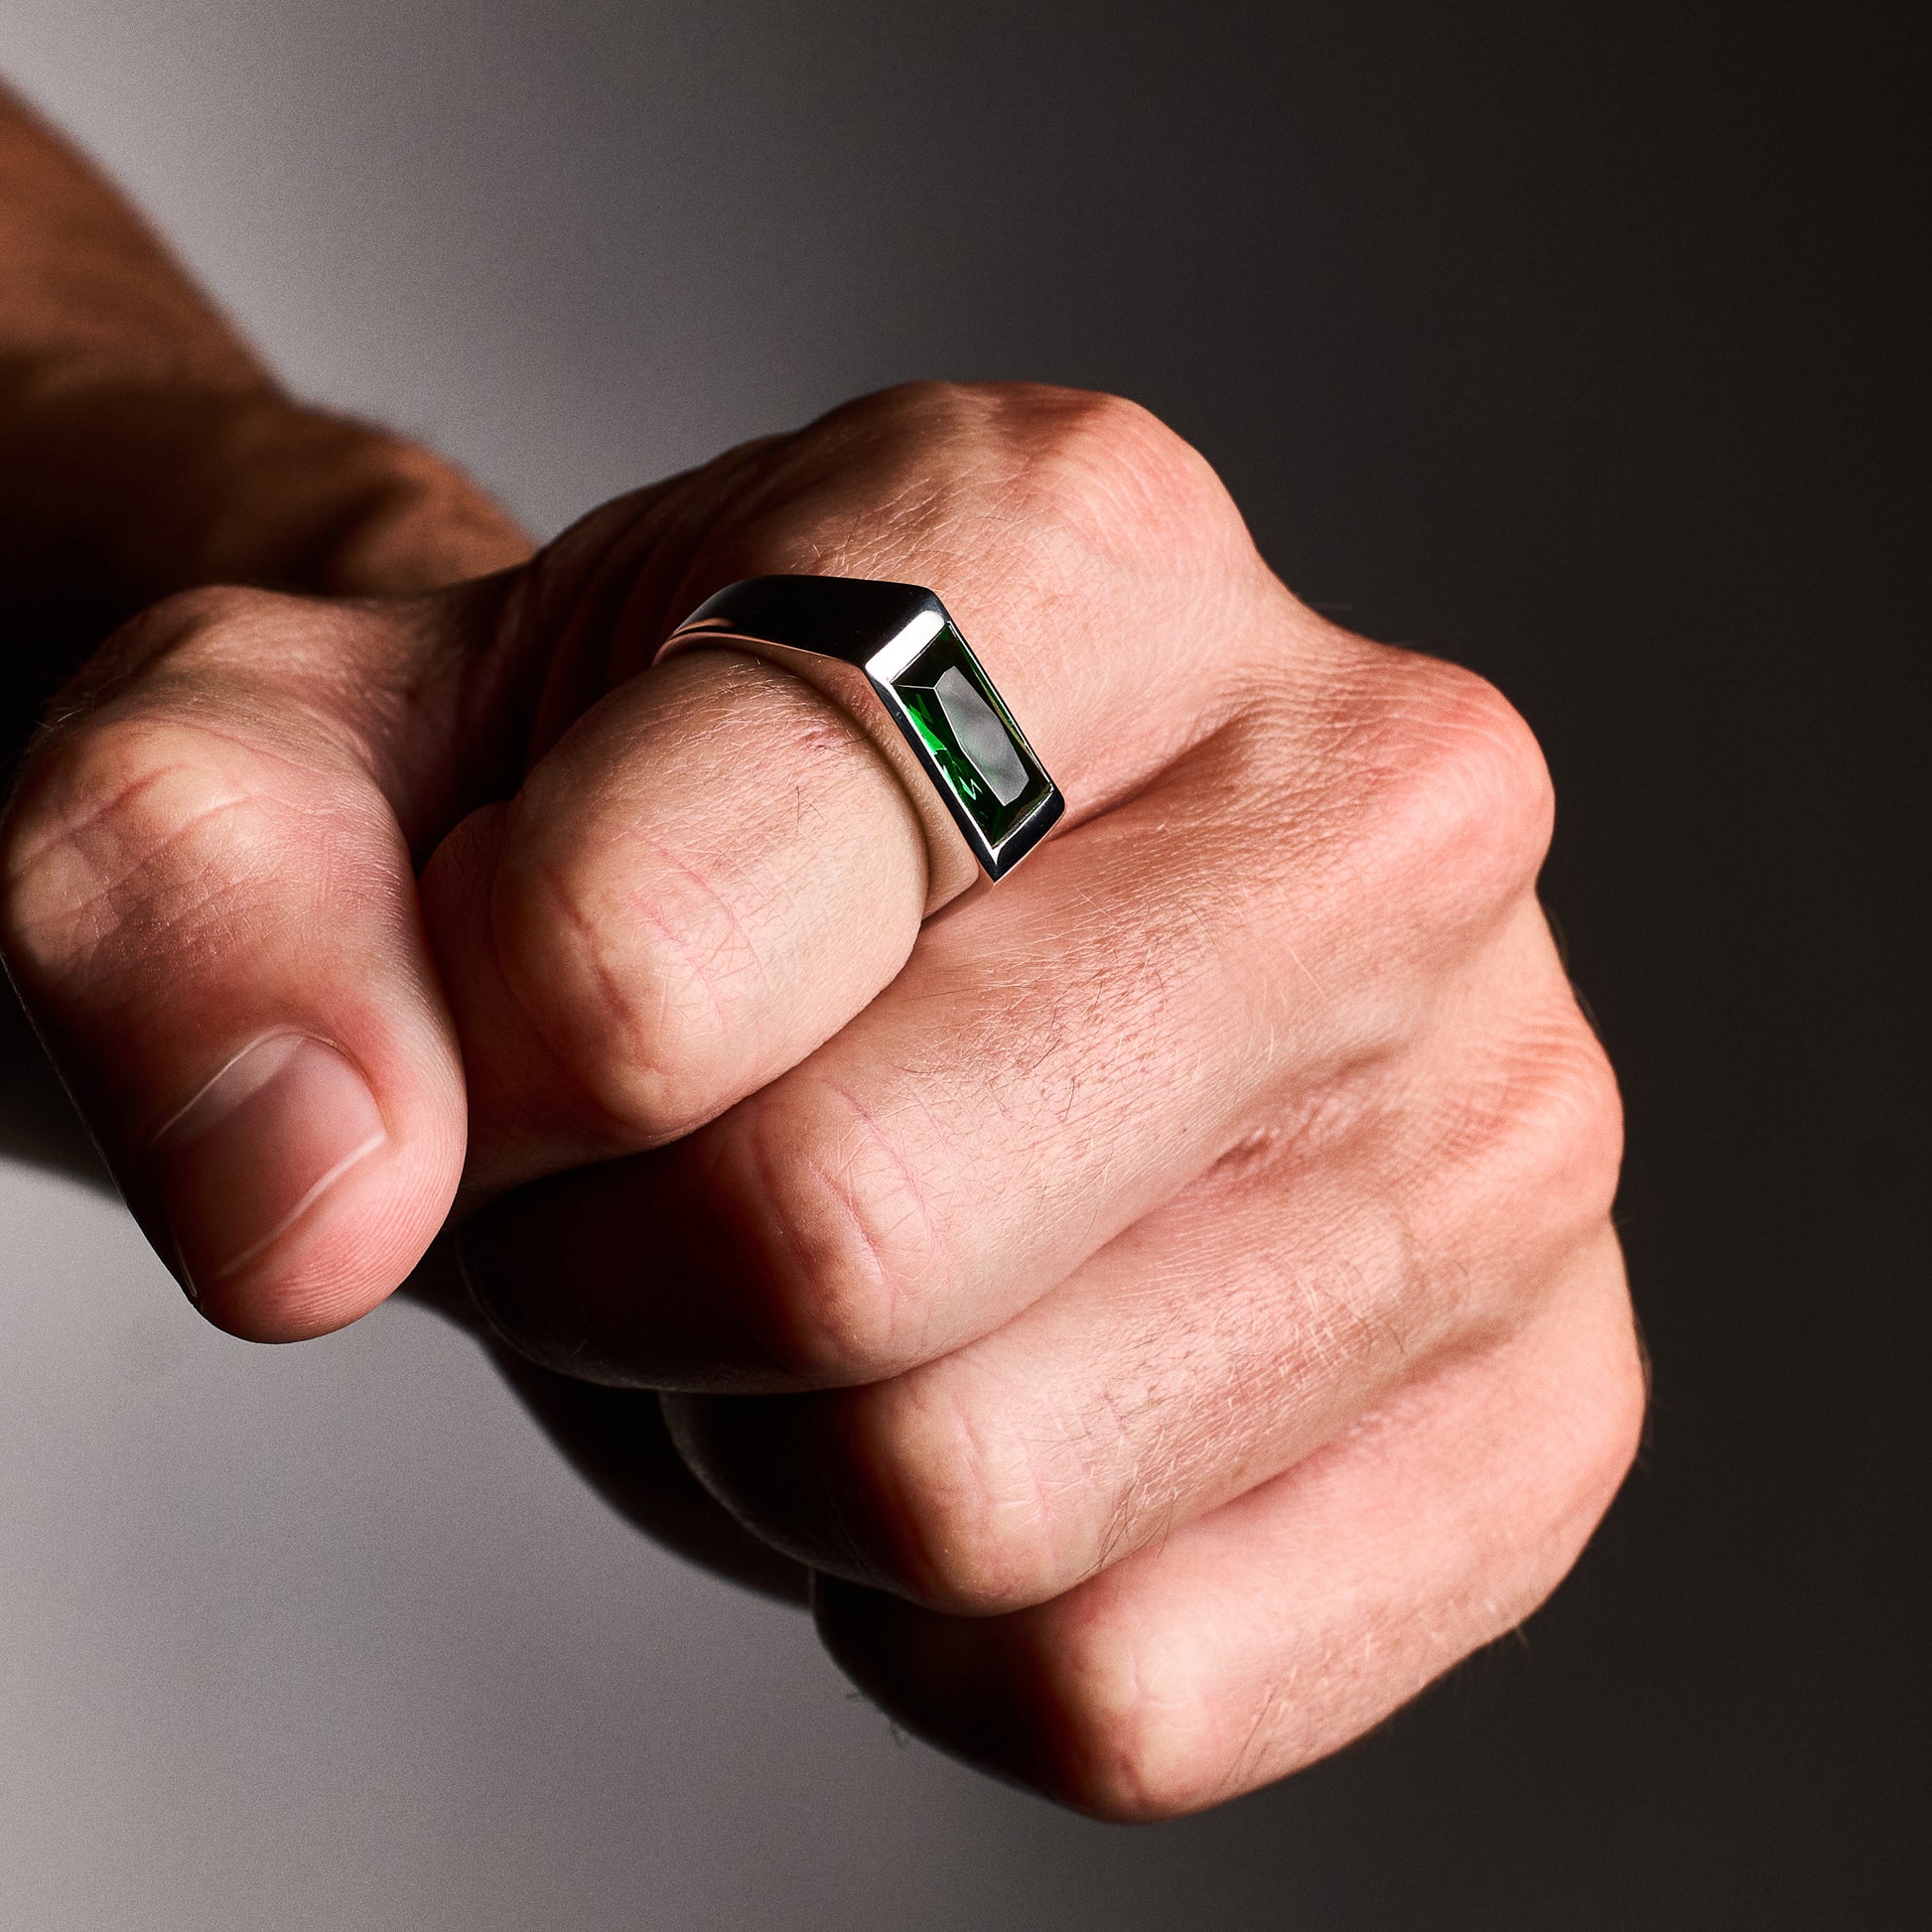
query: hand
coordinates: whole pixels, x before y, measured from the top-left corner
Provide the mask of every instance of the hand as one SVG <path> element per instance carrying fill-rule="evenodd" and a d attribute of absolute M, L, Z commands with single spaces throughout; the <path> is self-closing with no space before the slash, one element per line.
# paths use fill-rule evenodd
<path fill-rule="evenodd" d="M 1568 987 L 1532 890 L 1550 825 L 1550 785 L 1527 728 L 1480 679 L 1335 630 L 1275 582 L 1199 457 L 1129 405 L 1050 390 L 919 388 L 880 396 L 594 514 L 523 569 L 431 598 L 347 606 L 206 592 L 160 606 L 101 654 L 34 758 L 6 827 L 6 954 L 144 1224 L 214 1320 L 269 1339 L 348 1321 L 397 1286 L 466 1185 L 468 1269 L 490 1319 L 533 1358 L 590 1378 L 661 1389 L 683 1454 L 740 1518 L 814 1569 L 824 1639 L 878 1701 L 941 1744 L 1097 1814 L 1148 1818 L 1211 1804 L 1335 1748 L 1541 1601 L 1575 1558 L 1633 1454 L 1643 1390 L 1609 1207 L 1619 1153 L 1615 1087 Z M 1007 881 L 928 919 L 919 821 L 882 759 L 834 708 L 776 668 L 725 650 L 642 668 L 671 622 L 736 577 L 812 571 L 931 584 L 946 600 L 1070 800 L 1064 829 Z"/>

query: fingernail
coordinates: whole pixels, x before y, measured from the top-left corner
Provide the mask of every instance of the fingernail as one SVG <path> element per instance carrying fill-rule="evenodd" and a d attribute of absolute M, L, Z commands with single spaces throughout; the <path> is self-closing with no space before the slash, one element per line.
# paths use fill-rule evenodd
<path fill-rule="evenodd" d="M 227 1063 L 157 1135 L 154 1146 L 155 1173 L 191 1298 L 246 1267 L 320 1200 L 343 1174 L 385 1139 L 382 1117 L 365 1079 L 342 1052 L 306 1035 L 280 1035 L 259 1039 Z"/>

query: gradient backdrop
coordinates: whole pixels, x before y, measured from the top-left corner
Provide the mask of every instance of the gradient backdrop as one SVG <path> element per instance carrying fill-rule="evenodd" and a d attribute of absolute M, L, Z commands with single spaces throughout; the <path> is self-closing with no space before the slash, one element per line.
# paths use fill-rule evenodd
<path fill-rule="evenodd" d="M 1909 65 L 1846 12 L 1504 5 L 705 4 L 665 0 L 7 0 L 0 64 L 128 183 L 298 386 L 438 440 L 547 533 L 606 495 L 883 383 L 920 374 L 1037 377 L 1126 391 L 1162 413 L 1219 465 L 1290 584 L 1357 628 L 1454 655 L 1499 681 L 1544 737 L 1563 806 L 1547 891 L 1627 1087 L 1633 1140 L 1622 1216 L 1657 1373 L 1651 1448 L 1580 1574 L 1532 1625 L 1340 1760 L 1207 1818 L 1130 1833 L 1065 1818 L 900 1740 L 818 1657 L 804 1619 L 686 1569 L 610 1513 L 550 1449 L 472 1342 L 412 1305 L 299 1351 L 257 1351 L 204 1329 L 99 1186 L 16 1026 L 0 1111 L 0 1924 L 27 1932 L 605 1932 L 605 1928 L 1402 1928 L 1402 1932 L 1863 1927 L 1924 1923 L 1924 955 L 1908 936 L 1923 855 L 1905 795 L 1925 761 L 1923 508 L 1905 489 L 1926 384 L 1901 318 L 1922 289 L 1922 234 L 1905 225 Z"/>

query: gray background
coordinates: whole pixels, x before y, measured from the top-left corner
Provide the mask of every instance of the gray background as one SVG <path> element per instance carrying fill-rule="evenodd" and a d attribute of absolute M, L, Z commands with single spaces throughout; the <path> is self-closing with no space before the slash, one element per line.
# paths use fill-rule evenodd
<path fill-rule="evenodd" d="M 1895 194 L 1907 171 L 1898 49 L 1768 6 L 1732 23 L 1643 7 L 617 4 L 616 0 L 8 0 L 0 65 L 103 157 L 300 387 L 438 440 L 546 533 L 610 493 L 887 381 L 922 374 L 1037 376 L 1127 391 L 1161 411 L 1220 465 L 1291 584 L 1362 628 L 1463 657 L 1503 683 L 1545 738 L 1564 804 L 1547 890 L 1627 1085 L 1634 1137 L 1622 1215 L 1659 1379 L 1652 1447 L 1581 1573 L 1533 1626 L 1340 1760 L 1207 1818 L 1129 1834 L 1062 1817 L 897 1738 L 818 1656 L 803 1618 L 685 1568 L 607 1509 L 554 1451 L 472 1341 L 414 1304 L 300 1350 L 254 1350 L 204 1329 L 97 1183 L 16 1025 L 0 1124 L 0 1924 L 27 1928 L 1378 1927 L 1879 1926 L 1923 1911 L 1922 1480 L 1923 1228 L 1922 988 L 1903 775 L 1923 765 L 1919 514 L 1900 485 L 1925 383 L 1896 319 L 1917 287 Z"/>

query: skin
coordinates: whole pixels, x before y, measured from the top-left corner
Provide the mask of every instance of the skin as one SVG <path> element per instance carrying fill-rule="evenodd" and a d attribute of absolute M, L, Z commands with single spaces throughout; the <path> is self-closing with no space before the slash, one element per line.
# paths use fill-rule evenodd
<path fill-rule="evenodd" d="M 1635 1452 L 1644 1389 L 1610 1209 L 1620 1150 L 1615 1082 L 1567 983 L 1533 891 L 1553 812 L 1543 759 L 1508 703 L 1468 672 L 1336 630 L 1280 586 L 1206 463 L 1146 413 L 1119 400 L 1039 387 L 921 385 L 867 399 L 597 511 L 525 564 L 514 533 L 435 469 L 487 557 L 378 535 L 406 581 L 193 590 L 156 604 L 104 642 L 60 698 L 0 833 L 6 960 L 143 1224 L 211 1320 L 248 1337 L 290 1341 L 352 1321 L 401 1284 L 454 1213 L 472 1289 L 499 1336 L 552 1372 L 657 1391 L 684 1461 L 743 1526 L 809 1569 L 824 1641 L 873 1698 L 943 1747 L 1099 1817 L 1152 1819 L 1209 1806 L 1339 1747 L 1537 1605 L 1572 1565 Z M 826 700 L 762 661 L 710 649 L 644 668 L 676 620 L 724 583 L 767 571 L 860 575 L 932 585 L 955 614 L 1070 802 L 1063 828 L 996 891 L 973 891 L 922 922 L 928 865 L 916 815 L 877 752 Z"/>

